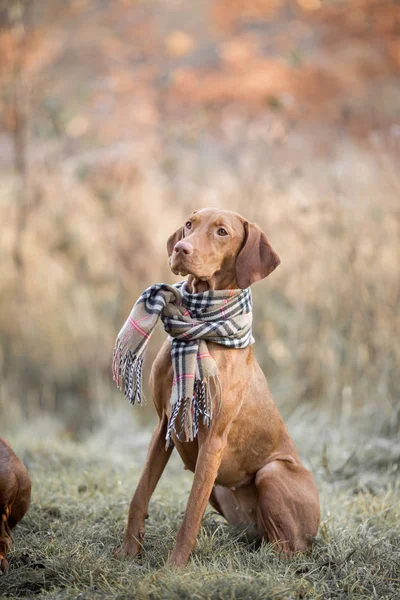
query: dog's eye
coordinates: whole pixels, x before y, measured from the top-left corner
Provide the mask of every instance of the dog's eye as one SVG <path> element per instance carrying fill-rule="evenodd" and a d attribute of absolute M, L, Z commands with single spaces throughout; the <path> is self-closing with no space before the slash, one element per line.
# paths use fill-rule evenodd
<path fill-rule="evenodd" d="M 190 230 L 192 226 L 192 225 L 191 221 L 187 221 L 185 224 L 186 228 Z"/>
<path fill-rule="evenodd" d="M 222 227 L 217 230 L 217 234 L 221 236 L 224 236 L 228 235 L 227 231 L 223 228 Z"/>

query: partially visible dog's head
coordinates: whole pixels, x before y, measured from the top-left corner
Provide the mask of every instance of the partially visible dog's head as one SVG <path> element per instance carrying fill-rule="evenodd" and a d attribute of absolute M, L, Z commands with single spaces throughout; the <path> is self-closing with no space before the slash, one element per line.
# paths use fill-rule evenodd
<path fill-rule="evenodd" d="M 247 288 L 253 283 L 266 277 L 280 264 L 280 258 L 272 248 L 266 236 L 258 226 L 247 221 L 238 214 L 231 211 L 210 208 L 194 212 L 183 226 L 170 236 L 167 243 L 170 268 L 174 274 L 190 275 L 189 281 L 193 283 L 193 291 L 202 291 L 206 289 L 222 289 Z"/>

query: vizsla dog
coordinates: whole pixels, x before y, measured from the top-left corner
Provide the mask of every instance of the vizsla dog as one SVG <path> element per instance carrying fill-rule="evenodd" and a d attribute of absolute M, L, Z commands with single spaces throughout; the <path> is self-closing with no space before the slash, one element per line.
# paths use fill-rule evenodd
<path fill-rule="evenodd" d="M 0 437 L 0 572 L 8 570 L 8 562 L 6 558 L 6 553 L 11 545 L 11 531 L 19 522 L 23 517 L 29 508 L 31 492 L 31 481 L 25 466 L 15 454 L 6 440 Z"/>
<path fill-rule="evenodd" d="M 318 493 L 311 473 L 302 465 L 295 447 L 273 401 L 264 375 L 254 356 L 251 346 L 239 349 L 225 347 L 215 343 L 207 343 L 209 352 L 217 364 L 221 386 L 221 397 L 210 428 L 200 424 L 197 438 L 191 442 L 182 442 L 173 434 L 174 445 L 166 449 L 165 440 L 171 406 L 170 402 L 172 379 L 170 343 L 167 339 L 153 364 L 150 383 L 159 420 L 151 441 L 145 466 L 131 503 L 124 542 L 117 554 L 137 556 L 141 553 L 149 501 L 175 446 L 186 468 L 195 474 L 184 517 L 169 563 L 178 567 L 185 566 L 195 546 L 202 518 L 208 502 L 232 524 L 245 527 L 255 537 L 268 539 L 278 551 L 288 553 L 308 550 L 319 526 L 319 506 Z M 173 273 L 188 276 L 187 283 L 190 294 L 210 290 L 245 289 L 255 282 L 268 276 L 281 262 L 260 228 L 230 210 L 202 209 L 194 213 L 168 240 L 169 265 Z"/>

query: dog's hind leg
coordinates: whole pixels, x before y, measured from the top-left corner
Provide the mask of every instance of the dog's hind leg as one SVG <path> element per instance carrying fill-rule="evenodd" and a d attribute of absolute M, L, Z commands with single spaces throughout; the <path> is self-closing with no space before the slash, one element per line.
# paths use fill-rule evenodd
<path fill-rule="evenodd" d="M 253 484 L 233 489 L 219 485 L 214 485 L 209 501 L 212 507 L 219 512 L 231 525 L 245 529 L 248 540 L 253 540 L 259 537 L 256 525 L 257 493 L 255 486 Z"/>
<path fill-rule="evenodd" d="M 317 534 L 319 522 L 319 503 L 317 490 L 311 473 L 300 464 L 293 461 L 277 459 L 267 464 L 256 473 L 256 485 L 258 493 L 257 520 L 257 526 L 259 534 L 275 545 L 277 550 L 289 554 L 295 551 L 305 551 L 310 549 L 313 537 Z"/>
<path fill-rule="evenodd" d="M 222 516 L 226 517 L 227 518 L 224 512 L 220 502 L 220 498 L 218 497 L 218 493 L 216 489 L 217 488 L 222 487 L 214 485 L 209 500 L 210 505 Z"/>

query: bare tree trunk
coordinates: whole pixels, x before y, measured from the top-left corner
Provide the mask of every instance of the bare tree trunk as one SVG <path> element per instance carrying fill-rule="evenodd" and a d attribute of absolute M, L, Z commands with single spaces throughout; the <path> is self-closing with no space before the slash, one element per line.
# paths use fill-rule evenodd
<path fill-rule="evenodd" d="M 12 132 L 14 151 L 14 166 L 18 179 L 18 189 L 16 197 L 17 206 L 16 215 L 16 225 L 13 254 L 13 258 L 19 283 L 19 296 L 24 296 L 24 282 L 25 278 L 24 267 L 23 240 L 27 225 L 31 201 L 29 181 L 29 162 L 28 158 L 29 130 L 30 85 L 26 78 L 24 70 L 28 49 L 28 39 L 32 32 L 32 10 L 34 0 L 14 0 L 9 7 L 10 23 L 15 49 L 15 58 L 13 72 L 11 105 L 12 125 Z"/>
<path fill-rule="evenodd" d="M 14 83 L 13 98 L 13 122 L 14 166 L 18 176 L 17 209 L 15 238 L 13 255 L 15 266 L 18 272 L 22 284 L 24 277 L 24 265 L 22 245 L 23 245 L 23 238 L 27 223 L 28 212 L 30 201 L 29 197 L 28 172 L 28 105 L 27 90 L 22 80 L 20 72 L 15 77 Z"/>

